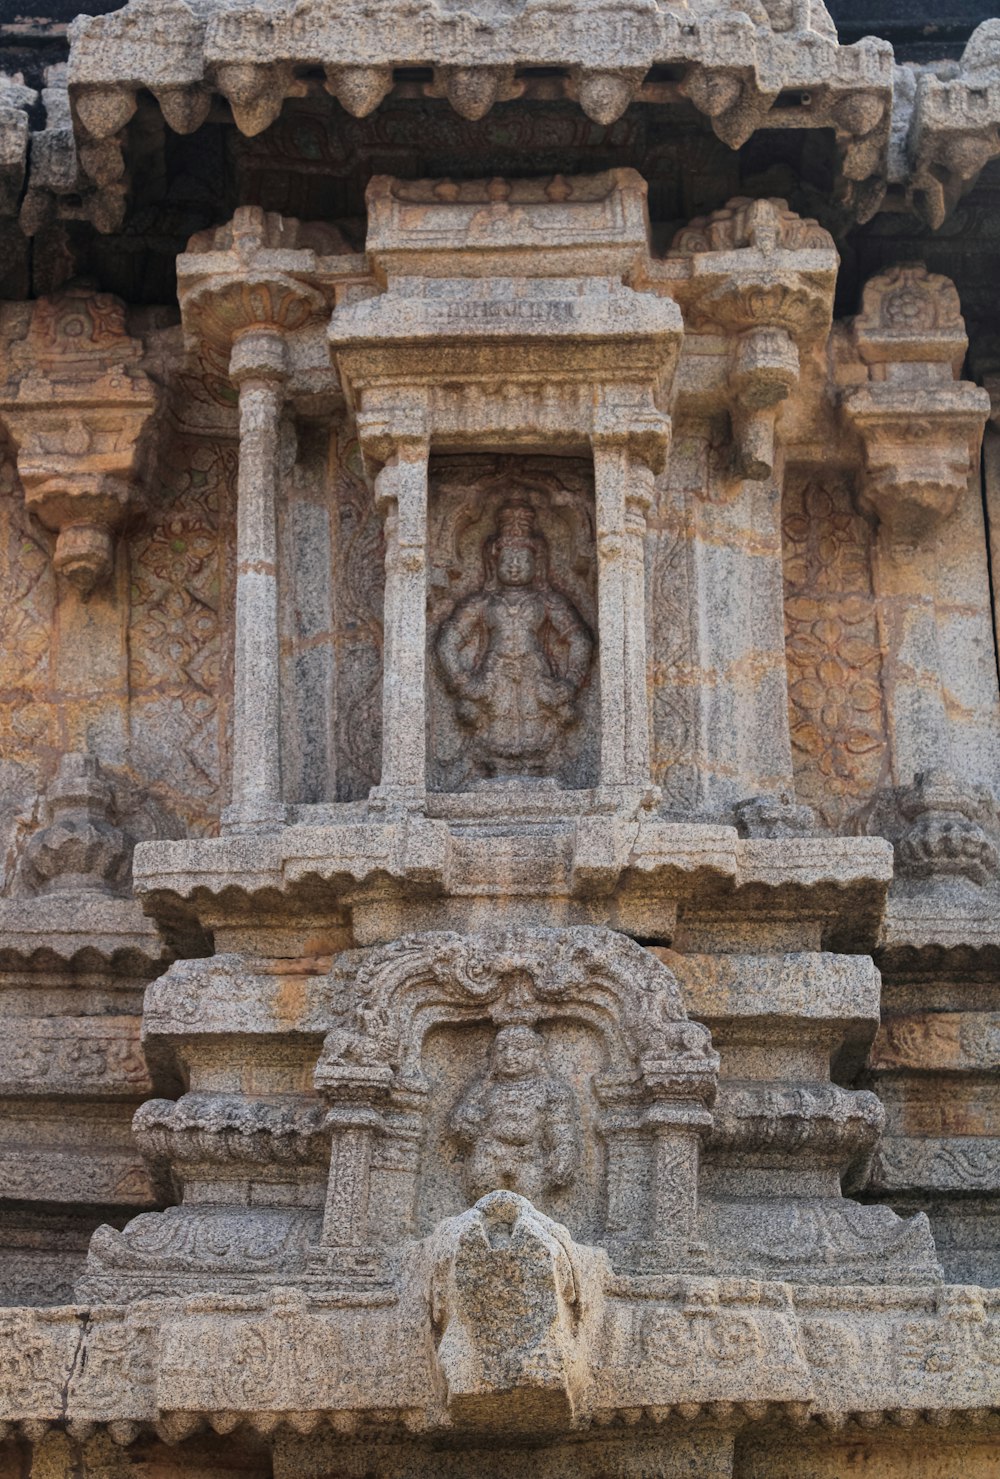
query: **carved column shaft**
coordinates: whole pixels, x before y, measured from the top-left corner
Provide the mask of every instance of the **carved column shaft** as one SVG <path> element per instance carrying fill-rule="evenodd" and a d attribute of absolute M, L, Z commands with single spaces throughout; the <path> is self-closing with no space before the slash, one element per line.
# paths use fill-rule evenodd
<path fill-rule="evenodd" d="M 420 806 L 426 790 L 426 541 L 428 485 L 428 447 L 425 439 L 399 441 L 393 454 L 376 478 L 376 500 L 385 521 L 386 548 L 385 561 L 383 716 L 383 752 L 381 781 L 376 794 L 381 801 Z"/>
<path fill-rule="evenodd" d="M 230 826 L 278 824 L 284 817 L 281 799 L 281 740 L 277 547 L 278 446 L 284 382 L 287 375 L 287 351 L 280 333 L 266 329 L 252 331 L 235 341 L 230 374 L 239 387 L 240 431 L 237 526 L 237 565 L 232 806 L 226 820 Z"/>
<path fill-rule="evenodd" d="M 653 499 L 653 474 L 647 465 L 632 455 L 626 442 L 594 442 L 598 575 L 600 697 L 601 701 L 601 787 L 646 788 L 649 784 L 649 727 L 646 662 L 644 548 L 647 512 Z"/>
<path fill-rule="evenodd" d="M 332 1131 L 331 1158 L 322 1237 L 324 1245 L 331 1248 L 361 1248 L 369 1242 L 368 1212 L 372 1145 L 382 1121 L 376 1111 L 364 1106 L 334 1108 L 326 1121 Z"/>
<path fill-rule="evenodd" d="M 704 1132 L 701 1126 L 679 1124 L 674 1115 L 658 1106 L 651 1116 L 653 1133 L 653 1171 L 651 1241 L 658 1247 L 664 1248 L 689 1241 L 694 1235 L 697 1223 L 699 1158 L 699 1135 Z"/>
<path fill-rule="evenodd" d="M 879 519 L 874 579 L 881 628 L 892 781 L 907 786 L 919 772 L 947 766 L 968 781 L 996 786 L 1000 770 L 1000 748 L 997 744 L 997 680 L 991 641 L 985 530 L 978 481 L 979 448 L 990 405 L 986 391 L 960 378 L 968 343 L 957 290 L 951 281 L 912 264 L 890 268 L 865 284 L 861 313 L 852 321 L 853 346 L 869 378 L 845 392 L 842 403 L 847 421 L 859 438 L 864 464 L 857 495 L 861 510 Z"/>

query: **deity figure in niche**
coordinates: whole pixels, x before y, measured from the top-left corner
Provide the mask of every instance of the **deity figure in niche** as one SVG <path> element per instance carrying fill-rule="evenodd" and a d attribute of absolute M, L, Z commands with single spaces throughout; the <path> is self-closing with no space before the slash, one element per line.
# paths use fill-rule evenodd
<path fill-rule="evenodd" d="M 552 1069 L 543 1036 L 526 1025 L 503 1027 L 494 1038 L 487 1072 L 470 1085 L 450 1115 L 449 1128 L 466 1153 L 465 1186 L 471 1203 L 492 1190 L 510 1189 L 536 1203 L 542 1194 L 566 1188 L 575 1178 L 580 1166 L 579 1109 L 573 1088 Z"/>
<path fill-rule="evenodd" d="M 438 631 L 436 650 L 447 688 L 454 699 L 458 721 L 470 732 L 474 763 L 482 776 L 504 778 L 552 773 L 552 749 L 578 718 L 579 698 L 591 665 L 594 638 L 575 605 L 549 583 L 547 540 L 537 528 L 534 509 L 525 501 L 511 501 L 499 510 L 497 530 L 483 545 L 484 582 L 480 588 L 460 602 Z"/>

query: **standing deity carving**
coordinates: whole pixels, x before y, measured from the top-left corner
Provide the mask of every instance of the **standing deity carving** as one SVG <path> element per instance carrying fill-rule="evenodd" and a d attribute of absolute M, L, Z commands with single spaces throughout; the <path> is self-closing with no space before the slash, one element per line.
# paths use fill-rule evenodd
<path fill-rule="evenodd" d="M 594 637 L 574 603 L 550 584 L 547 543 L 529 503 L 513 500 L 500 508 L 496 532 L 483 545 L 484 581 L 480 588 L 460 602 L 439 628 L 436 644 L 437 656 L 460 723 L 470 734 L 476 767 L 482 776 L 498 778 L 552 774 L 552 752 L 566 731 L 579 721 L 579 698 L 590 672 Z"/>
<path fill-rule="evenodd" d="M 579 1108 L 573 1088 L 552 1069 L 543 1036 L 526 1025 L 502 1027 L 494 1039 L 487 1072 L 470 1085 L 450 1115 L 449 1128 L 467 1153 L 466 1190 L 472 1202 L 494 1189 L 512 1190 L 536 1203 L 545 1193 L 563 1189 L 574 1181 L 580 1165 Z"/>

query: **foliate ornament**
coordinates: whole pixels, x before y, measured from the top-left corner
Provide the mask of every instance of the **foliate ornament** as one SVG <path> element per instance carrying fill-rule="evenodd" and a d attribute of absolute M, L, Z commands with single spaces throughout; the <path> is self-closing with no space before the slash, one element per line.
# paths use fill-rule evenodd
<path fill-rule="evenodd" d="M 833 295 L 839 259 L 831 236 L 813 220 L 799 218 L 783 200 L 738 198 L 710 216 L 694 220 L 675 237 L 669 255 L 690 257 L 690 276 L 676 286 L 688 328 L 723 334 L 730 340 L 729 390 L 739 474 L 754 481 L 770 478 L 775 460 L 775 426 L 778 409 L 799 382 L 801 352 L 825 341 L 832 321 Z"/>
<path fill-rule="evenodd" d="M 86 889 L 108 893 L 119 891 L 126 878 L 131 852 L 131 840 L 113 820 L 113 792 L 96 757 L 83 751 L 63 755 L 57 776 L 46 793 L 48 823 L 30 837 L 25 847 L 21 866 L 28 882 L 40 893 Z"/>
<path fill-rule="evenodd" d="M 888 752 L 881 651 L 871 576 L 872 529 L 869 521 L 854 507 L 853 490 L 845 478 L 809 474 L 785 478 L 782 525 L 785 596 L 785 645 L 788 674 L 790 736 L 797 796 L 814 808 L 821 821 L 836 832 L 845 830 L 853 813 L 871 800 L 882 778 Z"/>
<path fill-rule="evenodd" d="M 990 408 L 987 392 L 958 378 L 968 343 L 955 285 L 918 264 L 896 266 L 870 280 L 864 291 L 862 311 L 852 324 L 857 354 L 868 370 L 868 383 L 845 391 L 842 403 L 846 419 L 861 437 L 865 469 L 857 497 L 862 510 L 877 517 L 893 541 L 911 545 L 927 535 L 955 510 L 977 465 L 980 443 Z"/>
<path fill-rule="evenodd" d="M 112 574 L 115 532 L 144 505 L 142 484 L 157 397 L 154 385 L 142 368 L 143 344 L 126 332 L 123 303 L 80 283 L 55 296 L 33 303 L 24 336 L 11 346 L 9 378 L 0 390 L 0 416 L 14 443 L 27 506 L 57 537 L 54 556 L 55 567 L 85 597 Z"/>
<path fill-rule="evenodd" d="M 949 876 L 966 878 L 980 886 L 994 878 L 1000 868 L 998 845 L 998 811 L 995 797 L 985 788 L 962 783 L 945 770 L 937 769 L 918 773 L 912 785 L 895 792 L 895 802 L 902 827 L 894 840 L 898 871 L 905 876 L 917 879 Z"/>

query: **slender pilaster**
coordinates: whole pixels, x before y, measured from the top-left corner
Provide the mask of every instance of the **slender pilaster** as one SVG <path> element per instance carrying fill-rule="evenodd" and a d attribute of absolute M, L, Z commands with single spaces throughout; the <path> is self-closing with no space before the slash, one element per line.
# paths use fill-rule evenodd
<path fill-rule="evenodd" d="M 632 454 L 627 439 L 594 439 L 594 454 L 597 537 L 601 724 L 601 789 L 607 791 L 646 791 L 650 783 L 649 709 L 647 687 L 644 552 L 647 514 L 653 498 L 653 473 L 645 462 Z"/>
<path fill-rule="evenodd" d="M 223 819 L 227 830 L 255 830 L 280 825 L 286 815 L 282 801 L 277 544 L 277 504 L 279 485 L 278 441 L 287 372 L 287 348 L 281 335 L 273 329 L 256 328 L 237 338 L 233 346 L 230 373 L 239 390 L 240 432 L 237 525 L 237 568 L 232 789 L 232 802 Z"/>
<path fill-rule="evenodd" d="M 375 480 L 376 501 L 385 522 L 385 557 L 383 723 L 382 770 L 380 784 L 372 793 L 373 802 L 419 810 L 426 795 L 426 562 L 428 474 L 428 441 L 422 436 L 395 439 L 391 453 Z"/>

